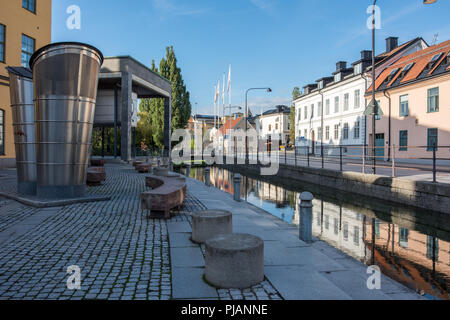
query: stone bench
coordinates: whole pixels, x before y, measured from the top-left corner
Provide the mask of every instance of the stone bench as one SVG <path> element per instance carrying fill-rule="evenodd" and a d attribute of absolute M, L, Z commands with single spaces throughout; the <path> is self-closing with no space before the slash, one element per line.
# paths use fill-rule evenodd
<path fill-rule="evenodd" d="M 232 215 L 230 212 L 222 210 L 208 210 L 196 212 L 192 214 L 192 232 L 191 241 L 198 243 L 203 243 L 207 240 L 212 238 L 218 235 L 224 234 L 228 234 L 232 233 Z"/>
<path fill-rule="evenodd" d="M 87 170 L 86 183 L 87 185 L 92 186 L 97 186 L 101 184 L 101 182 L 105 181 L 106 179 L 106 171 L 104 167 L 89 167 Z"/>
<path fill-rule="evenodd" d="M 159 177 L 152 175 L 146 177 L 146 186 L 152 189 L 141 194 L 141 210 L 160 211 L 164 212 L 164 217 L 169 220 L 170 216 L 170 210 L 183 204 L 186 197 L 186 179 L 182 177 Z"/>
<path fill-rule="evenodd" d="M 105 165 L 106 161 L 103 159 L 91 159 L 90 162 L 92 167 L 103 167 Z"/>
<path fill-rule="evenodd" d="M 155 167 L 153 172 L 155 176 L 165 177 L 169 175 L 169 167 L 167 166 L 157 166 L 159 167 Z"/>
<path fill-rule="evenodd" d="M 151 164 L 143 163 L 141 164 L 137 164 L 135 168 L 136 168 L 136 170 L 140 173 L 149 173 L 152 167 L 152 165 Z"/>
<path fill-rule="evenodd" d="M 219 288 L 234 289 L 245 289 L 264 281 L 264 243 L 262 239 L 253 235 L 243 234 L 229 234 L 227 235 L 220 235 L 206 241 L 205 268 L 205 277 L 206 281 Z"/>

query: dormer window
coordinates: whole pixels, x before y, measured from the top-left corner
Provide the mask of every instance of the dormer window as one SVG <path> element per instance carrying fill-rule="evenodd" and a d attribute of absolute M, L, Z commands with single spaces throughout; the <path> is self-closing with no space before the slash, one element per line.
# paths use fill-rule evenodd
<path fill-rule="evenodd" d="M 401 78 L 403 78 L 411 69 L 414 65 L 414 63 L 410 63 L 404 67 L 401 74 Z"/>
<path fill-rule="evenodd" d="M 342 74 L 340 72 L 338 73 L 334 76 L 334 82 L 340 82 L 342 78 Z"/>
<path fill-rule="evenodd" d="M 450 51 L 448 54 L 447 52 L 446 60 L 446 64 L 450 64 Z"/>
<path fill-rule="evenodd" d="M 442 54 L 440 53 L 435 55 L 431 58 L 431 59 L 427 65 L 427 69 L 431 69 L 441 56 Z"/>
<path fill-rule="evenodd" d="M 318 87 L 319 89 L 323 89 L 323 82 L 324 84 L 323 80 L 318 82 Z"/>
<path fill-rule="evenodd" d="M 354 75 L 357 75 L 362 73 L 362 63 L 359 63 L 355 65 L 354 68 Z"/>
<path fill-rule="evenodd" d="M 398 68 L 394 69 L 393 69 L 387 78 L 387 80 L 386 80 L 388 83 L 393 79 L 400 69 Z"/>

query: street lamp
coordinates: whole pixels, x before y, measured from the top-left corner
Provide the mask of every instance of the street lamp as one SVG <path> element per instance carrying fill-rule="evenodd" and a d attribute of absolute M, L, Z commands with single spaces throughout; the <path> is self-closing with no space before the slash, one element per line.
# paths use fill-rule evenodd
<path fill-rule="evenodd" d="M 376 102 L 376 96 L 375 92 L 376 92 L 375 84 L 376 80 L 375 78 L 376 74 L 375 69 L 375 15 L 375 7 L 378 0 L 374 0 L 373 6 L 372 27 L 372 100 L 371 105 L 373 109 L 372 113 L 373 117 L 372 124 L 372 136 L 373 158 L 373 174 L 376 174 L 376 145 L 375 147 L 376 139 L 375 137 L 376 133 L 376 115 L 378 115 L 378 106 Z M 434 4 L 439 0 L 423 0 L 423 4 Z"/>
<path fill-rule="evenodd" d="M 273 90 L 269 87 L 266 87 L 262 88 L 251 88 L 246 91 L 245 100 L 245 123 L 246 141 L 246 164 L 248 160 L 248 136 L 247 138 L 248 130 L 248 95 L 249 91 L 256 90 L 265 90 L 269 93 L 273 92 L 271 91 Z"/>

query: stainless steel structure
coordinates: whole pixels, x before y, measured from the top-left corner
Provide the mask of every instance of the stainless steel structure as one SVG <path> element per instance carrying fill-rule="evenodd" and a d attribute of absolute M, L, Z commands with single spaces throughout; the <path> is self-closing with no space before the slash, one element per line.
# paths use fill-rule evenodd
<path fill-rule="evenodd" d="M 91 151 L 91 138 L 93 125 L 98 82 L 98 76 L 103 60 L 103 55 L 99 50 L 91 46 L 80 43 L 55 43 L 44 47 L 35 52 L 29 61 L 34 75 L 34 93 L 36 136 L 37 180 L 37 196 L 45 198 L 63 198 L 80 197 L 84 195 L 85 189 L 86 172 Z"/>
<path fill-rule="evenodd" d="M 14 140 L 15 144 L 16 160 L 18 184 L 18 193 L 22 195 L 36 195 L 36 182 L 37 178 L 36 169 L 35 136 L 33 93 L 33 77 L 30 70 L 22 67 L 6 67 L 9 73 L 10 83 L 10 95 L 12 112 Z"/>

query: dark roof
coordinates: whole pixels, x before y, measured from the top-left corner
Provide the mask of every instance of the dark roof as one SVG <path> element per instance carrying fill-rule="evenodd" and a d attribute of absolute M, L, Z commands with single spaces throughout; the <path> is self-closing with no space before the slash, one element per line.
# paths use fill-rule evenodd
<path fill-rule="evenodd" d="M 193 117 L 196 119 L 213 120 L 214 120 L 214 116 L 212 115 L 195 115 Z M 216 115 L 216 119 L 218 118 Z"/>
<path fill-rule="evenodd" d="M 274 108 L 276 109 L 272 109 L 267 111 L 262 114 L 263 116 L 266 115 L 276 114 L 283 113 L 290 113 L 290 107 L 283 105 L 279 105 Z"/>
<path fill-rule="evenodd" d="M 20 67 L 6 67 L 6 70 L 9 72 L 22 77 L 26 78 L 33 79 L 33 75 L 32 71 L 28 68 Z"/>

